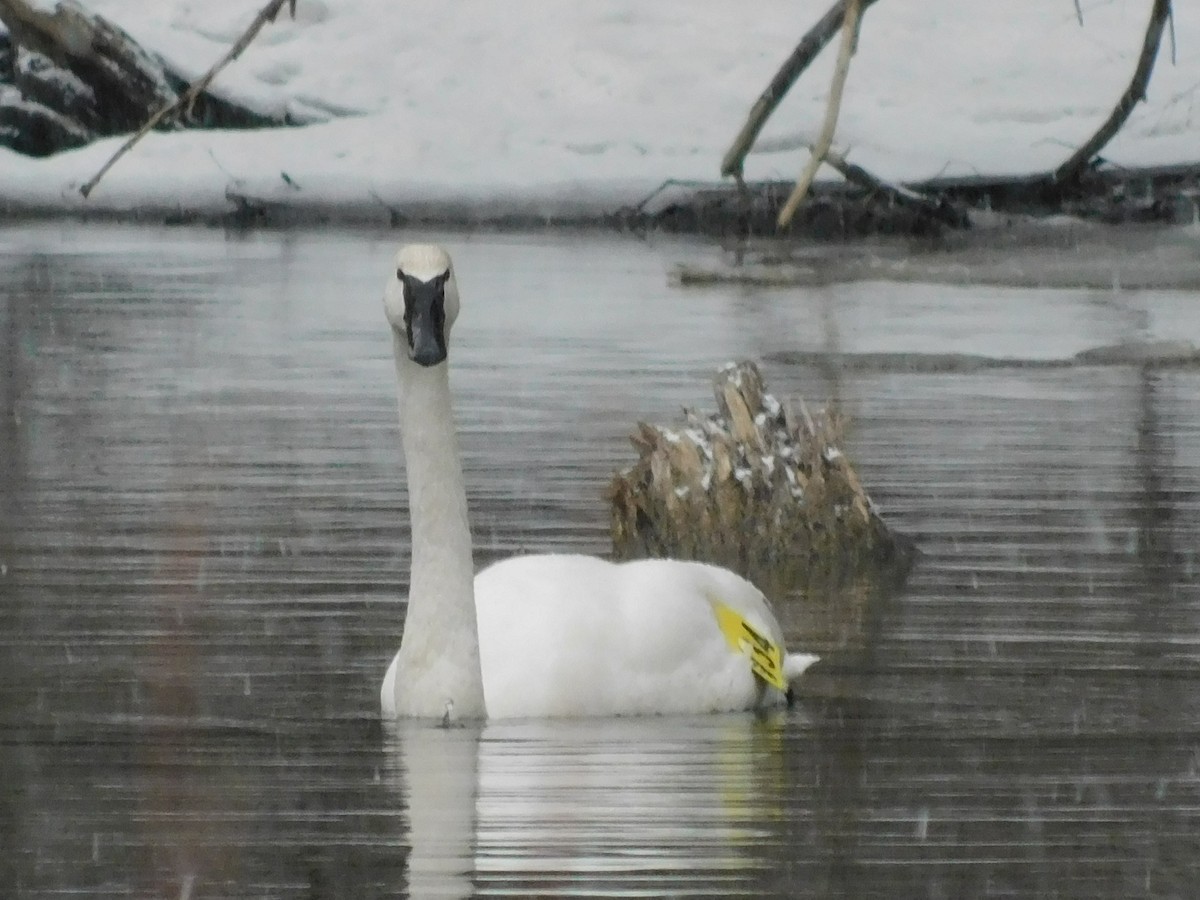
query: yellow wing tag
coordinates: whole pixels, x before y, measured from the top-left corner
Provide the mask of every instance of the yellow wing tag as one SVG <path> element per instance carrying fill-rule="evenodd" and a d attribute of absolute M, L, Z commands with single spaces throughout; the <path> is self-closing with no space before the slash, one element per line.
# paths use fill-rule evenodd
<path fill-rule="evenodd" d="M 710 598 L 720 628 L 731 648 L 736 652 L 744 654 L 749 658 L 754 674 L 768 684 L 782 691 L 786 691 L 788 686 L 783 674 L 781 648 L 750 625 L 740 614 L 725 604 Z"/>

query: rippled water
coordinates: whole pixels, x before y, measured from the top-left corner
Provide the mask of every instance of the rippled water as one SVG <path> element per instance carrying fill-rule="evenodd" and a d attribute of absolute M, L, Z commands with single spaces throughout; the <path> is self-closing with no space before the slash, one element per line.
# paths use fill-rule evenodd
<path fill-rule="evenodd" d="M 52 226 L 0 231 L 0 763 L 0 894 L 17 897 L 333 897 L 581 894 L 853 897 L 1191 897 L 1200 869 L 1200 369 L 1180 363 L 1029 365 L 1129 341 L 1200 341 L 1200 296 L 1189 292 L 1036 290 L 869 282 L 794 290 L 670 287 L 671 267 L 713 258 L 704 245 L 590 236 L 450 236 L 467 305 L 454 337 L 455 384 L 480 562 L 521 549 L 608 549 L 603 485 L 633 455 L 624 437 L 636 420 L 667 421 L 683 403 L 708 408 L 708 373 L 730 357 L 758 357 L 774 392 L 837 401 L 853 418 L 846 447 L 893 526 L 917 536 L 924 554 L 904 591 L 895 598 L 791 597 L 785 608 L 794 643 L 826 653 L 799 706 L 781 717 L 507 724 L 448 730 L 380 726 L 377 684 L 398 640 L 408 552 L 388 340 L 378 298 L 397 235 L 303 233 L 230 235 L 214 231 Z"/>

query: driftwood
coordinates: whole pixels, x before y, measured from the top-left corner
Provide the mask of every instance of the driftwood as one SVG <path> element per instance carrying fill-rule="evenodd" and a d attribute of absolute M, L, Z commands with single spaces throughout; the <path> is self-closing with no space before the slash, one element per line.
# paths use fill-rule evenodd
<path fill-rule="evenodd" d="M 85 199 L 113 165 L 152 129 L 165 119 L 179 112 L 188 110 L 219 72 L 224 67 L 239 56 L 266 24 L 274 21 L 284 4 L 288 4 L 290 13 L 294 19 L 296 0 L 271 0 L 260 11 L 247 29 L 224 56 L 213 65 L 202 77 L 198 79 L 181 95 L 174 98 L 149 117 L 137 132 L 126 141 L 88 182 L 79 189 Z"/>
<path fill-rule="evenodd" d="M 822 160 L 840 172 L 848 181 L 918 213 L 917 228 L 923 228 L 922 220 L 955 227 L 967 227 L 970 221 L 961 201 L 974 189 L 958 190 L 951 184 L 949 194 L 938 189 L 938 178 L 919 185 L 891 185 L 828 149 L 837 112 L 836 96 L 841 85 L 836 71 L 821 137 L 812 147 L 812 157 L 782 208 L 776 206 L 774 185 L 765 196 L 753 196 L 743 180 L 744 161 L 763 126 L 790 87 L 840 29 L 843 33 L 843 49 L 837 70 L 844 76 L 850 30 L 844 27 L 857 8 L 859 16 L 877 0 L 838 0 L 812 28 L 808 31 L 753 106 L 745 123 L 721 162 L 721 175 L 734 177 L 738 187 L 738 199 L 731 213 L 719 213 L 732 221 L 756 219 L 755 207 L 778 209 L 777 228 L 789 224 Z M 1011 206 L 1054 210 L 1086 188 L 1083 181 L 1091 179 L 1098 154 L 1120 130 L 1138 102 L 1144 98 L 1165 29 L 1173 22 L 1172 0 L 1154 0 L 1134 76 L 1108 118 L 1087 141 L 1051 173 L 1018 179 L 997 179 L 996 196 L 988 196 L 987 179 L 977 179 L 985 203 L 1006 202 Z M 1177 221 L 1178 217 L 1171 204 L 1155 203 L 1152 209 L 1128 211 L 1124 203 L 1114 212 L 1099 211 L 1101 216 L 1125 220 Z M 1077 0 L 1074 8 L 1082 26 L 1082 10 Z"/>
<path fill-rule="evenodd" d="M 22 50 L 8 44 L 0 47 L 0 67 L 11 74 L 9 83 L 0 83 L 0 143 L 20 153 L 33 156 L 47 155 L 47 148 L 71 148 L 85 145 L 93 139 L 94 131 L 89 123 L 95 118 L 95 94 L 82 82 L 61 77 L 63 72 L 41 54 Z"/>
<path fill-rule="evenodd" d="M 209 75 L 198 90 L 187 90 L 187 78 L 137 42 L 119 26 L 69 0 L 62 1 L 49 11 L 26 0 L 0 0 L 0 18 L 9 33 L 0 32 L 0 143 L 27 155 L 44 156 L 107 136 L 130 133 L 157 114 L 154 127 L 268 127 L 294 124 L 292 113 L 264 113 L 207 91 Z M 276 12 L 287 0 L 269 4 Z"/>
<path fill-rule="evenodd" d="M 851 58 L 856 48 L 862 0 L 847 0 L 843 18 L 842 37 L 839 53 L 832 79 L 822 128 L 811 150 L 810 158 L 779 213 L 778 224 L 780 228 L 786 228 L 806 195 L 819 168 L 831 147 L 840 109 L 842 96 Z"/>
<path fill-rule="evenodd" d="M 1165 25 L 1172 15 L 1171 0 L 1154 0 L 1150 18 L 1137 64 L 1131 82 L 1108 118 L 1095 133 L 1049 176 L 1049 181 L 1055 185 L 1069 184 L 1078 180 L 1097 155 L 1118 132 L 1127 120 L 1137 103 L 1145 98 L 1146 87 L 1153 71 Z"/>
<path fill-rule="evenodd" d="M 140 123 L 143 110 L 173 101 L 176 95 L 160 62 L 145 51 L 119 27 L 73 3 L 59 3 L 51 13 L 36 9 L 23 0 L 0 0 L 0 20 L 8 27 L 14 45 L 13 50 L 37 54 L 70 73 L 91 91 L 89 108 L 80 124 L 100 134 L 131 128 Z M 32 68 L 44 70 L 46 65 L 34 61 Z"/>
<path fill-rule="evenodd" d="M 823 161 L 837 171 L 849 182 L 885 197 L 890 201 L 916 210 L 930 219 L 955 228 L 970 228 L 970 218 L 966 211 L 948 200 L 927 194 L 908 186 L 884 181 L 861 167 L 849 162 L 840 153 L 827 148 L 823 154 Z"/>
<path fill-rule="evenodd" d="M 641 423 L 631 439 L 640 457 L 631 467 L 613 477 L 609 492 L 614 555 L 619 558 L 672 556 L 727 565 L 759 582 L 789 588 L 836 584 L 871 572 L 895 577 L 898 561 L 905 567 L 912 547 L 885 526 L 849 461 L 839 448 L 841 421 L 833 414 L 810 415 L 801 400 L 796 410 L 768 395 L 756 365 L 745 362 L 720 370 L 713 384 L 718 413 L 707 418 L 685 410 L 686 421 L 675 429 Z"/>
<path fill-rule="evenodd" d="M 741 181 L 745 159 L 766 122 L 791 87 L 831 39 L 841 30 L 849 0 L 837 0 L 821 19 L 808 31 L 775 75 L 753 106 L 744 125 L 722 160 L 720 174 L 724 177 L 731 176 Z M 860 15 L 878 0 L 858 0 Z"/>
<path fill-rule="evenodd" d="M 1066 215 L 1085 221 L 1112 224 L 1165 224 L 1197 226 L 1200 219 L 1200 163 L 1128 169 L 1113 167 L 1090 169 L 1070 190 L 1050 184 L 1046 174 L 1015 176 L 944 176 L 920 182 L 891 185 L 897 193 L 878 187 L 873 176 L 846 163 L 844 181 L 817 180 L 808 203 L 801 207 L 788 232 L 789 236 L 824 241 L 879 236 L 902 236 L 934 241 L 933 246 L 957 246 L 965 241 L 978 213 L 988 224 L 1005 217 L 1009 228 L 1032 224 L 1045 215 Z M 611 221 L 629 231 L 653 230 L 736 238 L 778 236 L 777 213 L 792 184 L 779 181 L 749 182 L 742 185 L 712 181 L 700 184 L 669 183 L 640 206 L 624 210 Z M 996 244 L 999 231 L 985 226 L 981 239 Z M 1052 235 L 1066 233 L 1060 228 L 1044 232 L 1038 240 L 1056 245 Z M 910 187 L 923 202 L 901 199 Z M 826 161 L 841 171 L 836 153 Z M 947 229 L 957 221 L 966 227 Z"/>
<path fill-rule="evenodd" d="M 810 159 L 787 198 L 776 214 L 776 226 L 782 228 L 790 225 L 822 162 L 829 164 L 849 181 L 911 209 L 932 221 L 958 228 L 969 226 L 969 220 L 965 212 L 940 198 L 928 196 L 910 187 L 890 184 L 848 161 L 842 154 L 834 152 L 831 147 L 850 57 L 855 46 L 862 14 L 877 0 L 838 0 L 805 35 L 752 108 L 746 122 L 722 160 L 721 175 L 735 178 L 745 200 L 749 200 L 743 180 L 744 161 L 767 120 L 789 89 L 836 33 L 841 31 L 843 38 L 821 134 L 812 146 Z"/>

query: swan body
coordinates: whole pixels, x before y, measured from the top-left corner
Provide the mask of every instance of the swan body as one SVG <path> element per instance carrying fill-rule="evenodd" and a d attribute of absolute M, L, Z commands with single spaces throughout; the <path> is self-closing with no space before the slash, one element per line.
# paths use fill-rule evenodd
<path fill-rule="evenodd" d="M 385 291 L 385 310 L 392 326 L 402 438 L 408 471 L 413 550 L 408 611 L 400 647 L 384 677 L 380 700 L 385 717 L 494 718 L 680 714 L 741 710 L 785 703 L 787 688 L 817 657 L 783 653 L 783 633 L 761 591 L 731 571 L 698 562 L 651 560 L 617 563 L 575 554 L 519 556 L 496 563 L 474 577 L 465 490 L 451 410 L 446 356 L 448 336 L 460 302 L 449 255 L 434 245 L 410 245 L 401 249 Z M 778 654 L 777 678 L 751 666 L 751 647 L 728 626 L 731 621 Z"/>

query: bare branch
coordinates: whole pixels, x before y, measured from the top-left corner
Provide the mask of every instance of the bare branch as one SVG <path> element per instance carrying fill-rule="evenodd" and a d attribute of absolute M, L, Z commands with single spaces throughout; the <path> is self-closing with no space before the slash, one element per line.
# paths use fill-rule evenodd
<path fill-rule="evenodd" d="M 736 180 L 741 178 L 745 159 L 767 120 L 797 79 L 841 28 L 849 0 L 837 0 L 819 21 L 810 28 L 775 75 L 753 106 L 744 125 L 723 158 L 720 171 L 722 176 L 733 176 Z M 860 15 L 877 0 L 859 0 Z"/>
<path fill-rule="evenodd" d="M 288 4 L 294 17 L 296 0 L 269 0 L 246 30 L 225 55 L 220 59 L 200 78 L 172 103 L 162 108 L 147 120 L 140 129 L 125 142 L 90 180 L 79 189 L 86 199 L 99 182 L 114 164 L 152 129 L 165 119 L 179 111 L 189 109 L 196 99 L 209 85 L 221 69 L 237 58 L 267 23 L 273 22 L 284 5 Z"/>
<path fill-rule="evenodd" d="M 1154 0 L 1149 23 L 1146 31 L 1140 56 L 1131 81 L 1107 120 L 1101 126 L 1075 153 L 1051 174 L 1050 181 L 1055 184 L 1063 184 L 1076 180 L 1099 152 L 1123 126 L 1137 103 L 1145 98 L 1146 87 L 1151 76 L 1166 22 L 1171 16 L 1171 0 Z"/>
<path fill-rule="evenodd" d="M 844 17 L 839 55 L 831 83 L 824 121 L 808 162 L 798 178 L 795 186 L 779 213 L 777 222 L 780 229 L 787 226 L 806 195 L 826 153 L 830 149 L 835 131 L 850 60 L 856 46 L 860 11 L 860 0 L 848 0 Z"/>

